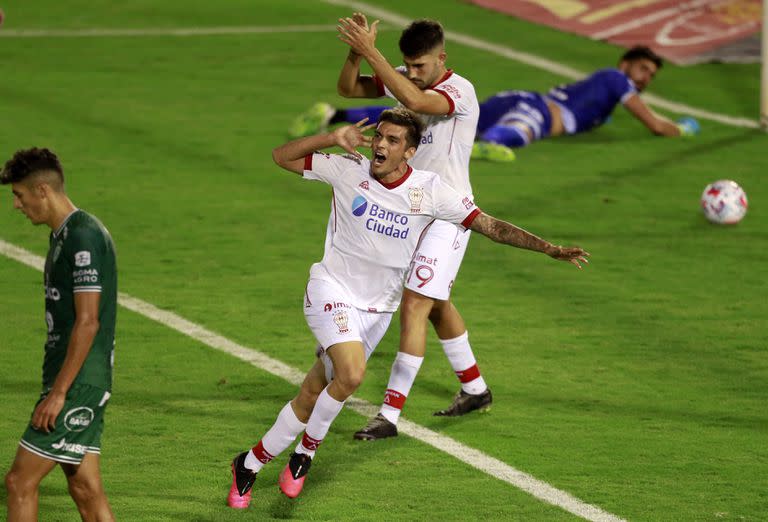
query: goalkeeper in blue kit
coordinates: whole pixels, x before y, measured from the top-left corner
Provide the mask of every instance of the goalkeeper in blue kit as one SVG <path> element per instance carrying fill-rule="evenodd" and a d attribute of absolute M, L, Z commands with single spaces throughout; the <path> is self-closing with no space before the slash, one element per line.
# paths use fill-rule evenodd
<path fill-rule="evenodd" d="M 639 46 L 624 52 L 617 67 L 600 69 L 580 81 L 555 87 L 545 94 L 529 91 L 513 90 L 497 93 L 480 103 L 480 114 L 472 158 L 503 162 L 512 161 L 515 157 L 513 149 L 526 146 L 537 140 L 555 136 L 583 133 L 595 129 L 607 121 L 617 105 L 621 104 L 653 133 L 662 136 L 692 136 L 698 134 L 700 127 L 695 118 L 685 117 L 674 122 L 650 109 L 639 95 L 650 83 L 663 64 L 662 59 L 647 47 Z M 373 106 L 344 109 L 336 109 L 325 103 L 317 103 L 294 121 L 289 131 L 292 137 L 315 133 L 331 124 L 342 122 L 354 122 L 366 117 L 374 121 L 386 107 Z"/>

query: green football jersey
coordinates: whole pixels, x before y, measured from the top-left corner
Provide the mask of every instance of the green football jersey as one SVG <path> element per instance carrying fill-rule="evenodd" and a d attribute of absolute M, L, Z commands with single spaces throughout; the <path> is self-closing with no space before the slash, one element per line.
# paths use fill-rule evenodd
<path fill-rule="evenodd" d="M 47 391 L 52 386 L 63 364 L 75 319 L 74 294 L 80 292 L 101 292 L 98 318 L 99 328 L 89 353 L 73 384 L 86 384 L 111 391 L 117 300 L 117 277 L 115 248 L 109 232 L 99 220 L 82 210 L 75 210 L 50 237 L 50 245 L 45 264 L 44 276 L 46 320 L 48 331 L 43 368 L 43 389 Z"/>

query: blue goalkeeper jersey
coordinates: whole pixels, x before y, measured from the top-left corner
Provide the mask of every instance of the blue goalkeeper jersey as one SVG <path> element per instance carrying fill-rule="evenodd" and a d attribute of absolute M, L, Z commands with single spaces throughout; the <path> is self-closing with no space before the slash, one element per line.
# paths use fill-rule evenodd
<path fill-rule="evenodd" d="M 623 103 L 631 96 L 638 92 L 634 84 L 627 75 L 615 68 L 605 68 L 597 71 L 583 80 L 573 83 L 554 87 L 545 96 L 572 113 L 573 122 L 564 121 L 568 133 L 577 133 L 586 131 L 603 124 L 610 115 L 617 104 Z"/>

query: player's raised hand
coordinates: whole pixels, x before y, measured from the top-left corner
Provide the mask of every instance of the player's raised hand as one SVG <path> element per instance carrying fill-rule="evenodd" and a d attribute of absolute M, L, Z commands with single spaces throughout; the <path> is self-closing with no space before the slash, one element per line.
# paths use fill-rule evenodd
<path fill-rule="evenodd" d="M 355 148 L 362 147 L 370 147 L 372 143 L 372 137 L 363 134 L 377 125 L 374 123 L 365 125 L 369 118 L 365 118 L 353 125 L 348 125 L 335 129 L 332 134 L 335 144 L 350 153 L 362 159 L 362 155 Z"/>
<path fill-rule="evenodd" d="M 358 12 L 354 12 L 352 16 L 352 20 L 359 26 L 367 31 L 369 30 L 367 18 L 363 13 Z M 359 55 L 355 50 L 356 49 L 351 48 L 349 52 Z"/>
<path fill-rule="evenodd" d="M 367 18 L 364 14 L 359 12 L 355 12 L 352 17 L 353 21 L 358 25 L 366 30 L 366 31 L 369 30 L 367 19 Z"/>
<path fill-rule="evenodd" d="M 589 264 L 587 257 L 591 255 L 580 247 L 565 247 L 552 245 L 552 247 L 546 251 L 547 255 L 555 259 L 568 262 L 578 267 L 576 268 L 582 269 L 582 264 Z"/>
<path fill-rule="evenodd" d="M 349 17 L 340 19 L 337 26 L 338 38 L 343 42 L 350 46 L 354 52 L 364 56 L 368 56 L 375 51 L 375 44 L 379 20 L 374 21 L 369 28 L 367 25 L 367 19 L 360 13 L 355 14 L 360 14 L 361 18 L 354 19 Z M 364 21 L 364 25 L 360 25 L 359 21 Z"/>

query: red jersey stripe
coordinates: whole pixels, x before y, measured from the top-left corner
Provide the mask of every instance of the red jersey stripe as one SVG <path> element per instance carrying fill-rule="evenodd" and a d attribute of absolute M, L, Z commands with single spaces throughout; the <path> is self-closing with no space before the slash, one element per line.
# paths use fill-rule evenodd
<path fill-rule="evenodd" d="M 462 222 L 462 226 L 464 226 L 464 228 L 469 229 L 472 223 L 477 216 L 483 212 L 478 208 L 475 208 Z"/>

